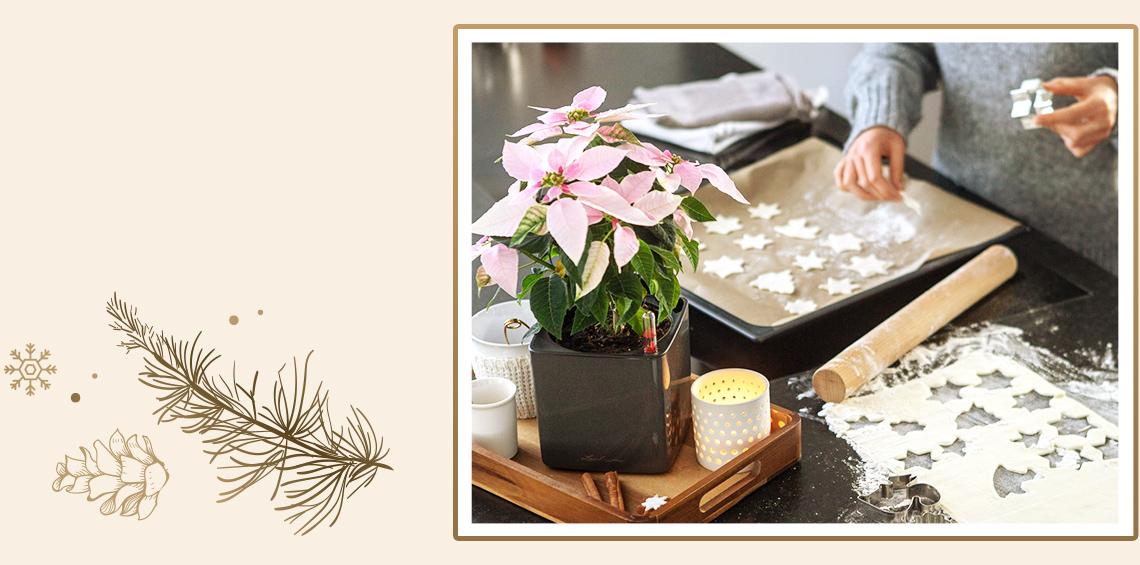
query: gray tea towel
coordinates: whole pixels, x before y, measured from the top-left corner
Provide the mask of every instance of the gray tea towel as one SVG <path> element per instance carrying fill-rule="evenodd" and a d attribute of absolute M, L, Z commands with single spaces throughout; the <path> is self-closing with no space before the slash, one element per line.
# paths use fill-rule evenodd
<path fill-rule="evenodd" d="M 779 73 L 767 71 L 757 71 L 741 74 L 731 73 L 717 79 L 648 88 L 640 86 L 633 91 L 635 100 L 642 103 L 653 103 L 652 112 L 666 115 L 657 121 L 661 126 L 690 128 L 707 126 L 728 121 L 748 121 L 781 122 L 794 118 L 806 119 L 810 117 L 813 107 L 811 96 L 800 89 L 794 80 Z"/>

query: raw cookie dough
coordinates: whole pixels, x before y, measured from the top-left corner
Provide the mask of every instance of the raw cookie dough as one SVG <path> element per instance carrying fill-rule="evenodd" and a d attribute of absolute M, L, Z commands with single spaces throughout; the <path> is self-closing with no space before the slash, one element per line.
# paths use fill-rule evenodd
<path fill-rule="evenodd" d="M 1110 446 L 1119 441 L 1117 427 L 1079 402 L 1067 396 L 1066 392 L 1013 359 L 981 351 L 968 354 L 957 361 L 907 382 L 866 395 L 852 397 L 839 404 L 827 404 L 821 412 L 831 429 L 849 442 L 866 462 L 884 466 L 890 473 L 914 473 L 918 482 L 930 484 L 940 491 L 942 507 L 959 523 L 1009 523 L 1042 522 L 1071 523 L 1117 522 L 1117 458 Z M 1058 455 L 1075 451 L 1085 463 L 1076 466 L 1064 463 L 1066 458 Z M 1022 482 L 1002 487 L 997 484 L 1012 477 Z M 1045 402 L 1026 402 L 1028 397 L 1044 396 Z"/>
<path fill-rule="evenodd" d="M 785 310 L 792 314 L 799 315 L 805 314 L 816 310 L 818 306 L 815 302 L 809 299 L 798 299 L 789 301 L 785 305 Z"/>
<path fill-rule="evenodd" d="M 763 234 L 747 234 L 733 241 L 733 242 L 745 250 L 753 249 L 762 250 L 767 246 L 772 243 L 772 240 Z"/>
<path fill-rule="evenodd" d="M 883 275 L 887 274 L 887 269 L 891 267 L 893 263 L 878 258 L 875 254 L 865 256 L 852 256 L 845 268 L 857 272 L 864 278 L 874 275 Z"/>
<path fill-rule="evenodd" d="M 802 218 L 790 219 L 787 224 L 773 228 L 778 233 L 787 237 L 806 240 L 815 239 L 818 235 L 820 228 L 816 226 L 809 226 L 806 219 Z"/>
<path fill-rule="evenodd" d="M 714 274 L 722 279 L 732 275 L 742 273 L 743 271 L 743 259 L 724 256 L 717 259 L 704 261 L 702 265 L 703 272 Z"/>
<path fill-rule="evenodd" d="M 819 287 L 833 296 L 838 295 L 846 295 L 852 293 L 859 288 L 858 284 L 853 283 L 850 279 L 846 278 L 837 279 L 828 277 L 827 281 Z"/>
<path fill-rule="evenodd" d="M 789 270 L 782 271 L 763 273 L 748 283 L 759 290 L 782 294 L 793 294 L 795 290 L 794 278 Z"/>
<path fill-rule="evenodd" d="M 807 255 L 798 255 L 794 258 L 793 262 L 795 266 L 804 271 L 818 270 L 822 270 L 826 261 L 825 259 L 817 255 L 814 250 Z"/>
<path fill-rule="evenodd" d="M 755 206 L 748 209 L 750 217 L 768 220 L 780 214 L 781 210 L 779 204 L 772 204 L 760 202 Z"/>
<path fill-rule="evenodd" d="M 850 251 L 858 252 L 862 250 L 863 244 L 863 240 L 857 236 L 851 233 L 844 233 L 842 234 L 829 234 L 822 242 L 823 245 L 829 247 L 837 254 Z"/>
<path fill-rule="evenodd" d="M 717 215 L 715 221 L 705 222 L 702 224 L 709 233 L 726 235 L 743 228 L 738 217 Z"/>

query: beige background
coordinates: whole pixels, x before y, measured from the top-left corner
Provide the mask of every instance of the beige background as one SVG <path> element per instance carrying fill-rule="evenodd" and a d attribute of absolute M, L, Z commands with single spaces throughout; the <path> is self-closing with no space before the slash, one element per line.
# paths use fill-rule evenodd
<path fill-rule="evenodd" d="M 454 9 L 424 3 L 268 2 L 2 2 L 0 10 L 0 351 L 31 341 L 52 349 L 60 371 L 50 392 L 31 398 L 0 388 L 0 497 L 0 559 L 14 563 L 79 561 L 84 563 L 401 562 L 429 557 L 461 562 L 582 563 L 729 558 L 768 562 L 799 560 L 881 561 L 885 552 L 920 552 L 936 560 L 1039 556 L 1071 563 L 1093 551 L 1099 561 L 1135 549 L 1135 544 L 973 544 L 957 542 L 884 546 L 878 543 L 544 544 L 457 543 L 451 540 L 451 262 L 440 251 L 451 248 L 451 25 L 461 21 L 744 21 L 845 21 L 841 11 L 802 4 L 715 9 L 710 3 L 660 1 L 646 5 L 502 2 L 496 11 L 478 3 Z M 132 379 L 140 359 L 123 356 L 106 324 L 102 303 L 116 290 L 159 327 L 185 336 L 199 329 L 239 371 L 273 371 L 291 356 L 315 349 L 313 369 L 331 387 L 334 410 L 352 400 L 368 413 L 393 450 L 388 461 L 396 467 L 350 501 L 338 526 L 298 539 L 270 507 L 264 488 L 221 506 L 213 502 L 217 484 L 196 438 L 152 421 L 152 393 Z M 93 502 L 50 491 L 54 462 L 116 429 L 148 433 L 172 472 L 154 516 L 143 522 L 101 516 Z M 1050 8 L 960 1 L 953 13 L 1006 21 L 1137 21 L 1136 10 L 1093 11 L 1090 4 Z M 837 2 L 856 21 L 914 21 L 925 16 L 908 12 Z M 940 21 L 946 6 L 933 3 L 929 17 Z M 84 395 L 79 405 L 65 399 L 73 391 Z M 236 327 L 225 322 L 232 313 L 243 319 Z"/>

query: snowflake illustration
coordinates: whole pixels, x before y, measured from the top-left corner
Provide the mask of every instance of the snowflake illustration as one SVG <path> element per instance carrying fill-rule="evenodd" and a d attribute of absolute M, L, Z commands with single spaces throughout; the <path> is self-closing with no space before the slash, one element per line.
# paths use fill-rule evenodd
<path fill-rule="evenodd" d="M 16 365 L 4 365 L 4 374 L 18 374 L 18 378 L 12 381 L 10 385 L 13 390 L 17 390 L 23 385 L 28 396 L 35 395 L 35 385 L 38 383 L 42 390 L 50 389 L 50 383 L 44 376 L 55 374 L 57 370 L 55 366 L 46 362 L 51 355 L 50 351 L 45 349 L 37 354 L 35 344 L 28 343 L 25 348 L 26 356 L 18 350 L 14 349 L 10 352 L 10 357 L 16 361 Z"/>

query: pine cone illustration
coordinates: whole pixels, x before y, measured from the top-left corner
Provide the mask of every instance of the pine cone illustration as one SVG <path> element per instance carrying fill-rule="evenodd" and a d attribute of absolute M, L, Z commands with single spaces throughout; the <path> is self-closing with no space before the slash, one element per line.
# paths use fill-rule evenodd
<path fill-rule="evenodd" d="M 168 474 L 164 464 L 155 456 L 149 437 L 133 435 L 126 440 L 117 429 L 108 441 L 109 446 L 100 441 L 95 442 L 93 452 L 81 446 L 82 458 L 74 458 L 65 455 L 65 461 L 57 463 L 56 470 L 58 476 L 52 485 L 53 490 L 87 494 L 87 499 L 93 501 L 103 498 L 99 511 L 105 515 L 112 515 L 117 511 L 123 516 L 137 515 L 139 520 L 147 518 L 156 508 L 158 494 L 168 481 Z"/>

